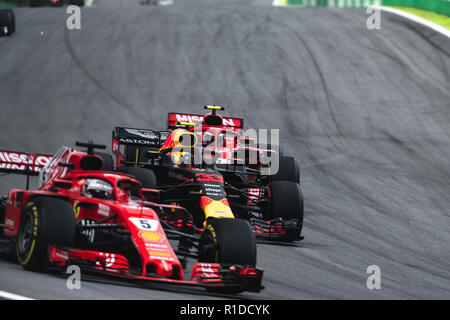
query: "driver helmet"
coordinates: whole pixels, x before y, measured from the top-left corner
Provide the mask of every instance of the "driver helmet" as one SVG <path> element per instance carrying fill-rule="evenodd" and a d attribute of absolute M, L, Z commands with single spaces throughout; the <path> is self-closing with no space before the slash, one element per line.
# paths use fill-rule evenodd
<path fill-rule="evenodd" d="M 171 153 L 172 161 L 175 165 L 183 167 L 190 167 L 192 164 L 191 153 L 187 151 L 176 151 L 178 152 L 173 152 Z"/>
<path fill-rule="evenodd" d="M 82 195 L 86 197 L 90 197 L 102 199 L 111 199 L 113 195 L 113 186 L 109 183 L 103 180 L 99 179 L 87 179 L 82 189 Z"/>

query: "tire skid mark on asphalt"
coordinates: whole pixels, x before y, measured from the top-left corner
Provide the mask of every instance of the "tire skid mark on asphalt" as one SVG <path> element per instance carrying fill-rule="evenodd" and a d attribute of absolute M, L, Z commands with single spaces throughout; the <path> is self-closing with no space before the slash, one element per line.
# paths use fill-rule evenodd
<path fill-rule="evenodd" d="M 104 86 L 102 82 L 96 78 L 84 64 L 78 56 L 74 47 L 69 38 L 69 31 L 65 28 L 64 38 L 65 44 L 68 51 L 71 57 L 75 64 L 79 69 L 90 81 L 110 98 L 119 105 L 123 107 L 135 115 L 142 118 L 146 119 L 150 123 L 152 123 L 152 119 L 148 117 L 147 113 L 141 112 L 134 106 L 130 104 L 114 93 L 105 86 Z"/>
<path fill-rule="evenodd" d="M 352 186 L 346 181 L 341 180 L 335 176 L 332 172 L 329 172 L 333 175 L 342 183 L 348 187 L 354 193 L 356 193 L 364 197 L 366 200 L 371 201 L 373 200 L 368 196 L 367 196 L 365 192 L 363 193 L 360 192 L 359 189 L 354 189 L 356 188 Z M 377 207 L 377 203 L 375 202 L 373 202 L 374 207 Z M 389 210 L 386 210 L 386 213 L 389 214 Z M 369 161 L 367 164 L 371 165 L 371 163 Z M 351 148 L 354 150 L 357 150 L 353 148 Z M 345 140 L 344 136 L 343 139 Z M 332 110 L 329 111 L 332 112 Z M 328 94 L 327 96 L 329 96 Z M 401 220 L 403 220 L 402 218 Z M 413 252 L 412 254 L 414 254 Z M 432 273 L 431 271 L 430 273 Z M 376 176 L 375 177 L 376 179 Z M 379 206 L 379 203 L 378 204 Z M 400 220 L 399 221 L 400 223 Z"/>
<path fill-rule="evenodd" d="M 429 274 L 441 279 L 450 280 L 450 277 L 444 276 L 442 272 L 448 270 L 448 266 L 442 265 L 442 262 L 434 261 L 431 257 L 418 256 L 416 252 L 407 247 L 401 247 L 403 248 L 396 247 L 395 250 L 401 250 L 402 254 L 408 256 L 408 261 L 415 261 L 417 266 L 420 266 L 421 270 L 425 271 Z M 339 235 L 338 233 L 334 232 L 322 225 L 317 224 L 313 221 L 313 217 L 310 217 L 309 228 L 310 230 L 314 230 L 321 233 L 321 234 L 330 236 L 331 238 L 356 248 L 364 252 L 370 251 L 373 255 L 388 261 L 392 261 L 393 257 L 387 254 L 383 249 L 369 248 L 359 243 L 348 239 L 344 236 Z M 345 221 L 341 222 L 363 234 L 370 235 L 373 230 L 367 229 L 362 229 Z M 373 234 L 374 241 L 371 242 L 376 244 L 383 243 L 392 244 L 387 240 L 378 238 Z M 396 262 L 404 266 L 410 266 L 410 262 L 397 260 Z M 440 273 L 436 270 L 442 271 Z"/>
<path fill-rule="evenodd" d="M 380 45 L 380 43 L 387 44 L 397 47 L 402 50 L 396 52 L 402 52 L 405 48 L 401 48 L 399 44 L 390 41 L 389 37 L 384 37 L 375 32 L 372 32 L 373 37 L 365 37 L 374 44 L 374 46 Z M 376 150 L 378 154 L 386 156 L 391 161 L 401 166 L 405 163 L 400 158 L 392 156 L 391 154 L 384 154 L 383 149 L 379 143 L 376 142 L 380 140 L 374 137 L 372 143 L 369 145 Z M 381 65 L 379 69 L 384 76 L 386 80 L 390 82 L 403 96 L 407 101 L 409 105 L 413 105 L 413 101 L 409 98 L 408 92 L 404 91 L 403 87 L 395 81 L 390 78 L 388 74 L 385 73 L 383 68 Z M 410 223 L 409 215 L 405 215 L 403 220 L 407 223 L 412 234 L 415 238 L 417 248 L 420 248 L 422 244 L 418 234 L 414 231 L 415 229 Z M 400 56 L 393 57 L 389 55 L 389 57 L 403 69 L 407 66 L 404 61 Z M 417 157 L 422 158 L 424 162 L 426 159 L 413 149 L 409 148 L 405 151 L 414 153 L 414 158 L 417 159 Z M 392 143 L 397 146 L 403 141 L 396 141 L 392 136 Z M 408 126 L 399 125 L 395 129 L 400 130 Z M 403 120 L 402 114 L 399 114 L 394 118 Z M 391 139 L 389 132 L 385 131 L 386 135 Z M 398 112 L 394 107 L 392 112 Z M 380 51 L 383 52 L 388 52 L 389 50 Z M 371 136 L 373 131 L 369 131 Z M 432 156 L 433 156 L 433 153 L 428 153 Z M 368 49 L 372 49 L 371 47 L 367 47 Z M 424 90 L 424 94 L 426 94 L 426 90 Z M 400 145 L 401 148 L 404 145 Z"/>

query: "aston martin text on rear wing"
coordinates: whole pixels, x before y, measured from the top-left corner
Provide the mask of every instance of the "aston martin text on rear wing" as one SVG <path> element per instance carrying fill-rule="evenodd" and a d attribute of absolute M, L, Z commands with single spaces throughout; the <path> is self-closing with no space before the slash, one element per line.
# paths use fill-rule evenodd
<path fill-rule="evenodd" d="M 121 127 L 116 127 L 113 132 L 113 151 L 117 150 L 119 144 L 130 145 L 146 146 L 151 147 L 160 147 L 168 137 L 169 132 L 163 131 L 157 131 L 146 129 L 131 128 Z"/>
<path fill-rule="evenodd" d="M 52 158 L 52 155 L 46 155 L 42 154 L 17 152 L 13 151 L 0 150 L 0 172 L 5 172 L 12 173 L 33 175 L 37 175 L 42 168 L 49 163 Z"/>

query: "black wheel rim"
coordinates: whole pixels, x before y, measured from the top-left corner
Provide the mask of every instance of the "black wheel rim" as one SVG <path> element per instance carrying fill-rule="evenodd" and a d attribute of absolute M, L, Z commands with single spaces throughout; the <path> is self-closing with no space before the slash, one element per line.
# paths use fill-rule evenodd
<path fill-rule="evenodd" d="M 33 239 L 33 226 L 34 228 L 33 220 L 32 216 L 28 213 L 29 214 L 24 215 L 23 220 L 24 218 L 23 222 L 20 227 L 18 237 L 18 250 L 21 255 L 27 252 L 29 249 Z"/>

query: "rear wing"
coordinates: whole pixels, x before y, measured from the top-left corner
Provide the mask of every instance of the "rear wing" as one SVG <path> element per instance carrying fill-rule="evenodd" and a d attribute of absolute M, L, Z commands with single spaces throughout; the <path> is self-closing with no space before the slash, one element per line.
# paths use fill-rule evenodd
<path fill-rule="evenodd" d="M 29 154 L 21 152 L 10 151 L 0 150 L 0 172 L 12 173 L 30 175 L 38 175 L 40 170 L 51 161 L 53 155 L 35 154 L 36 153 Z"/>
<path fill-rule="evenodd" d="M 146 129 L 131 128 L 121 127 L 116 127 L 113 131 L 113 140 L 112 147 L 114 152 L 118 150 L 118 144 L 141 146 L 154 147 L 161 147 L 169 135 L 169 131 L 157 131 Z"/>
<path fill-rule="evenodd" d="M 204 116 L 196 114 L 178 113 L 168 113 L 167 124 L 167 129 L 169 129 L 178 126 L 178 122 L 193 123 L 202 123 Z M 241 118 L 223 117 L 223 126 L 226 127 L 238 129 L 242 129 L 245 121 Z"/>

